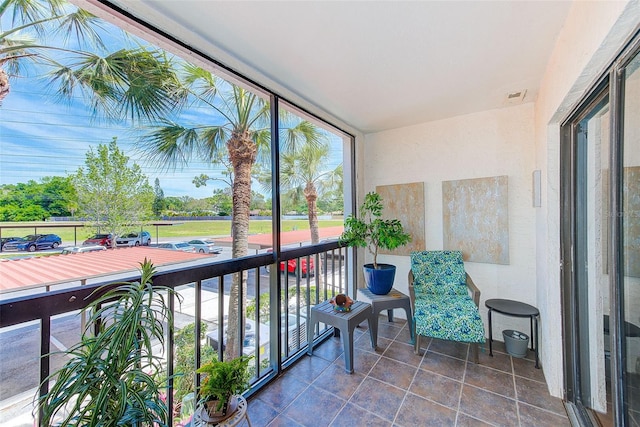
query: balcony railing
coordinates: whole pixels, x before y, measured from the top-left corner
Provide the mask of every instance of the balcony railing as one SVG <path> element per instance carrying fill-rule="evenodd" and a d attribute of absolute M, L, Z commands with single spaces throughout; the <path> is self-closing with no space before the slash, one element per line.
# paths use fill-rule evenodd
<path fill-rule="evenodd" d="M 312 306 L 338 293 L 347 292 L 346 251 L 334 241 L 275 253 L 268 253 L 223 261 L 214 261 L 196 266 L 178 267 L 155 274 L 152 284 L 173 288 L 182 298 L 169 296 L 168 305 L 173 315 L 173 327 L 166 327 L 166 348 L 157 348 L 163 355 L 167 372 L 167 402 L 172 414 L 171 425 L 180 417 L 181 399 L 185 391 L 178 397 L 174 374 L 182 373 L 175 366 L 177 350 L 175 337 L 182 332 L 180 343 L 184 340 L 185 331 L 192 335 L 186 339 L 193 344 L 193 370 L 201 365 L 201 360 L 212 355 L 222 358 L 227 328 L 235 327 L 243 340 L 242 353 L 254 356 L 252 363 L 253 376 L 248 395 L 255 392 L 306 353 L 309 342 L 307 324 Z M 38 413 L 33 399 L 47 392 L 49 385 L 44 380 L 66 361 L 52 352 L 69 347 L 79 340 L 83 325 L 81 311 L 86 306 L 93 291 L 100 286 L 117 286 L 108 282 L 7 299 L 0 302 L 0 337 L 5 336 L 1 342 L 15 347 L 0 348 L 0 355 L 10 352 L 23 360 L 19 372 L 8 368 L 0 370 L 0 383 L 5 391 L 0 400 L 15 399 L 21 392 L 23 397 L 30 395 L 16 410 L 23 415 L 28 412 Z M 237 325 L 227 325 L 229 304 L 238 304 L 246 296 L 247 308 Z M 229 294 L 234 274 L 242 286 L 238 286 L 239 295 L 236 301 L 230 301 Z M 330 329 L 322 324 L 314 333 L 313 340 L 317 341 L 330 336 Z M 196 389 L 200 379 L 195 375 L 191 389 Z M 139 275 L 124 279 L 133 282 L 139 279 Z M 10 415 L 0 413 L 0 421 Z"/>

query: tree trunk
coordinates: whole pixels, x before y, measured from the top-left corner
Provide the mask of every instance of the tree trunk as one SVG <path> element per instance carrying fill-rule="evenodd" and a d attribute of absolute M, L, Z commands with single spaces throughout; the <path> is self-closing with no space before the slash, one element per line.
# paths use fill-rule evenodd
<path fill-rule="evenodd" d="M 230 160 L 233 167 L 234 179 L 232 191 L 233 206 L 232 211 L 232 258 L 246 256 L 248 252 L 248 240 L 251 194 L 251 171 L 256 159 L 257 149 L 248 132 L 238 132 L 234 131 L 227 145 Z M 241 301 L 239 289 L 241 279 L 237 273 L 233 278 L 231 287 L 227 329 L 227 341 L 224 354 L 226 360 L 230 360 L 239 356 L 242 350 L 241 344 L 244 338 L 238 334 L 238 321 L 245 311 L 246 303 L 246 277 L 242 278 L 243 291 Z"/>
<path fill-rule="evenodd" d="M 319 231 L 317 211 L 317 192 L 315 186 L 312 182 L 308 182 L 305 187 L 304 191 L 304 195 L 306 199 L 308 208 L 308 219 L 310 228 L 311 236 L 311 241 L 313 245 L 319 243 Z"/>
<path fill-rule="evenodd" d="M 305 185 L 304 194 L 307 202 L 309 227 L 310 225 L 311 241 L 313 245 L 319 243 L 319 230 L 317 210 L 317 191 L 313 182 L 309 182 Z M 326 298 L 325 291 L 322 261 L 322 257 L 319 257 L 318 265 L 314 265 L 315 275 L 317 279 L 318 286 L 319 300 L 322 300 Z"/>

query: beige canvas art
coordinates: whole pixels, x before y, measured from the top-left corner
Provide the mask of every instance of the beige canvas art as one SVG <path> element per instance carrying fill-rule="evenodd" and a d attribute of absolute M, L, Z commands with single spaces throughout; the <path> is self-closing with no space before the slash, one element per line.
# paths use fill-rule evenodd
<path fill-rule="evenodd" d="M 381 249 L 380 253 L 385 254 L 402 255 L 409 256 L 411 251 L 424 250 L 425 246 L 425 215 L 424 182 L 414 183 L 379 186 L 376 187 L 376 191 L 382 198 L 384 207 L 383 214 L 383 219 L 399 219 L 406 231 L 411 234 L 412 240 L 409 244 L 391 251 Z"/>
<path fill-rule="evenodd" d="M 443 202 L 443 249 L 448 250 L 461 250 L 466 261 L 499 264 L 509 264 L 508 202 L 508 176 L 503 176 L 449 181 L 442 182 Z"/>

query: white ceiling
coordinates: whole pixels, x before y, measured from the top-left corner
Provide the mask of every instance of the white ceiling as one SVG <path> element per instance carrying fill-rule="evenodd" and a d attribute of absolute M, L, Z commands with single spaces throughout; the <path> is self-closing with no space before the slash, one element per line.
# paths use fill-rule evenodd
<path fill-rule="evenodd" d="M 506 106 L 507 93 L 527 90 L 523 103 L 534 101 L 548 60 L 571 5 L 570 1 L 224 1 L 198 0 L 115 0 L 115 4 L 185 42 L 215 57 L 216 53 L 246 70 L 253 70 L 353 127 L 366 133 Z"/>

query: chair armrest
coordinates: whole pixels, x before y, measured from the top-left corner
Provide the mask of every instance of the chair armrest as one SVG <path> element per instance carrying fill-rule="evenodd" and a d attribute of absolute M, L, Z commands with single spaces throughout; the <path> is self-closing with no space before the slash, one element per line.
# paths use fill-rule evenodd
<path fill-rule="evenodd" d="M 408 275 L 408 285 L 410 300 L 411 305 L 412 309 L 415 309 L 415 299 L 414 280 L 414 276 L 412 271 L 410 268 Z"/>
<path fill-rule="evenodd" d="M 479 306 L 480 294 L 481 294 L 480 290 L 477 287 L 467 272 L 466 275 L 466 284 L 469 289 L 471 292 L 471 296 L 475 303 L 478 308 Z"/>

